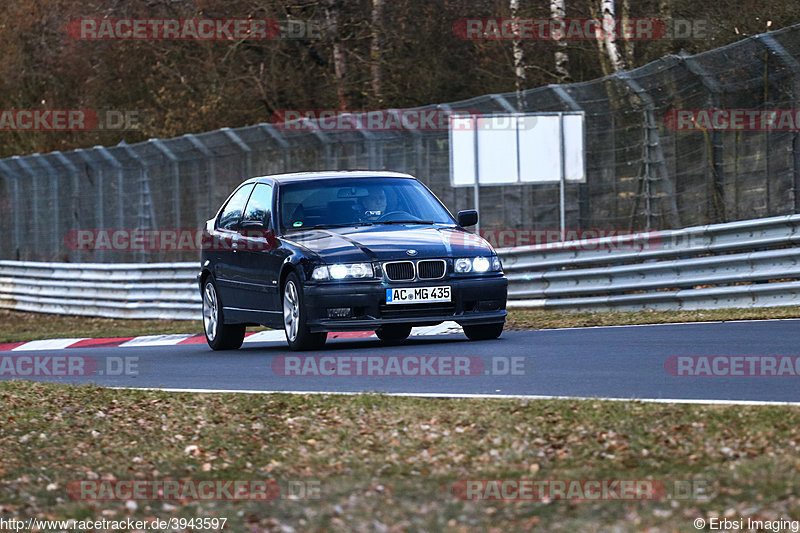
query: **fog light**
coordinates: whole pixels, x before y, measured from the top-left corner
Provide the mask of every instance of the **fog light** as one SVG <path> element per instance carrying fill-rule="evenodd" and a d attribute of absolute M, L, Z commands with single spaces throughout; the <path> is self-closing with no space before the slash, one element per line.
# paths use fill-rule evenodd
<path fill-rule="evenodd" d="M 352 309 L 349 307 L 343 307 L 341 308 L 328 308 L 328 318 L 345 318 L 351 316 Z"/>

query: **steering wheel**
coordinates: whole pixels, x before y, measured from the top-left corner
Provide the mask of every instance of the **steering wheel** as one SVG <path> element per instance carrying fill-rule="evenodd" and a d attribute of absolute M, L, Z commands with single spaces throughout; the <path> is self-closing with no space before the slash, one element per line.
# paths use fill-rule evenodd
<path fill-rule="evenodd" d="M 394 211 L 388 212 L 376 219 L 380 222 L 388 221 L 388 217 L 395 215 L 405 215 L 409 218 L 403 218 L 402 220 L 417 218 L 405 211 L 397 210 L 399 211 Z"/>

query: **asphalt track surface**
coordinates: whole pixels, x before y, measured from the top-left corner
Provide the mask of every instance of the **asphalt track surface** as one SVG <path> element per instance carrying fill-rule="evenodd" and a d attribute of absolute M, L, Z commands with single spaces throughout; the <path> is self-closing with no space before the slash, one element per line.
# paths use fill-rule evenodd
<path fill-rule="evenodd" d="M 262 392 L 372 392 L 442 396 L 506 396 L 561 397 L 730 402 L 800 402 L 800 376 L 719 376 L 691 377 L 670 375 L 666 361 L 672 356 L 800 356 L 800 320 L 767 320 L 505 332 L 499 340 L 470 342 L 461 334 L 411 338 L 400 345 L 388 346 L 375 339 L 330 339 L 322 351 L 296 353 L 289 351 L 284 342 L 249 343 L 236 352 L 213 352 L 204 344 L 149 347 L 103 348 L 18 352 L 0 352 L 0 359 L 19 356 L 79 356 L 93 358 L 98 367 L 92 374 L 66 377 L 3 375 L 0 380 L 23 379 L 69 383 L 93 383 L 105 386 L 120 387 Z M 390 375 L 372 376 L 354 375 L 356 366 L 334 367 L 338 361 L 356 357 L 387 361 L 394 355 L 397 362 L 409 357 L 417 363 L 406 374 L 424 366 L 420 362 L 433 356 L 453 362 L 452 356 L 462 357 L 469 356 L 469 375 L 452 375 L 448 367 L 433 367 L 438 375 L 412 376 L 389 372 L 389 366 L 380 367 Z M 315 365 L 302 367 L 306 373 L 322 368 L 346 375 L 278 375 L 299 361 Z M 319 365 L 322 356 L 329 357 L 327 365 Z M 289 364 L 287 357 L 300 357 Z"/>

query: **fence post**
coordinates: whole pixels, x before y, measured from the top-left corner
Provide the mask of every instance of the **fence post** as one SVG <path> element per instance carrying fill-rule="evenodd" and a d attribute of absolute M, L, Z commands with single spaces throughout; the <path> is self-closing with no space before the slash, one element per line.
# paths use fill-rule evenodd
<path fill-rule="evenodd" d="M 49 260 L 57 260 L 58 251 L 63 241 L 63 236 L 61 236 L 60 219 L 60 205 L 59 182 L 56 170 L 53 166 L 45 157 L 38 153 L 35 153 L 31 156 L 36 160 L 40 167 L 45 167 L 51 179 L 50 194 L 54 224 L 50 229 L 53 239 L 53 245 Z"/>
<path fill-rule="evenodd" d="M 643 178 L 646 182 L 649 190 L 649 181 L 659 181 L 664 195 L 668 196 L 664 201 L 667 207 L 666 217 L 668 227 L 680 227 L 680 218 L 678 212 L 674 186 L 667 171 L 655 116 L 656 106 L 651 96 L 637 82 L 630 78 L 628 72 L 618 72 L 613 74 L 636 94 L 643 104 L 643 144 L 648 172 Z M 650 163 L 654 164 L 659 177 L 653 178 L 649 173 Z M 652 214 L 647 212 L 647 231 L 651 229 L 650 219 Z M 650 159 L 651 155 L 655 159 Z"/>
<path fill-rule="evenodd" d="M 709 134 L 711 166 L 712 174 L 712 204 L 715 216 L 710 218 L 712 223 L 727 222 L 728 220 L 724 191 L 723 157 L 722 134 L 717 130 L 712 130 Z M 715 109 L 719 108 L 721 104 L 720 99 L 721 89 L 719 84 L 697 61 L 694 57 L 683 52 L 680 57 L 688 70 L 700 79 L 702 84 L 709 92 L 708 104 L 710 108 Z"/>
<path fill-rule="evenodd" d="M 254 177 L 252 171 L 252 149 L 234 131 L 227 127 L 220 129 L 220 131 L 225 135 L 245 153 L 245 168 L 246 178 Z"/>
<path fill-rule="evenodd" d="M 11 158 L 30 178 L 32 192 L 31 197 L 31 219 L 34 233 L 33 244 L 33 252 L 36 258 L 41 259 L 39 255 L 41 248 L 40 234 L 39 199 L 40 197 L 37 190 L 37 186 L 36 182 L 37 174 L 31 167 L 26 160 L 19 156 L 12 156 Z"/>
<path fill-rule="evenodd" d="M 585 229 L 584 222 L 589 218 L 588 207 L 589 202 L 588 175 L 585 182 L 576 184 L 578 189 L 579 219 L 579 229 Z M 571 111 L 586 112 L 569 93 L 560 85 L 555 84 L 551 84 L 547 86 Z M 588 150 L 588 146 L 584 146 L 584 156 L 587 160 Z"/>
<path fill-rule="evenodd" d="M 267 123 L 260 123 L 258 126 L 262 129 L 276 141 L 280 145 L 284 155 L 284 159 L 282 171 L 284 172 L 288 172 L 291 165 L 291 157 L 290 146 L 287 140 L 280 133 L 274 125 Z"/>
<path fill-rule="evenodd" d="M 136 229 L 156 229 L 158 226 L 150 188 L 149 169 L 147 164 L 129 145 L 119 145 L 130 157 L 139 163 L 141 170 L 141 178 L 139 184 L 139 200 L 137 208 L 138 211 L 137 216 L 138 220 Z M 151 254 L 151 250 L 141 250 L 139 255 L 141 262 L 146 262 L 149 258 Z"/>
<path fill-rule="evenodd" d="M 20 261 L 20 211 L 18 207 L 19 205 L 19 186 L 18 182 L 19 178 L 18 174 L 12 171 L 10 167 L 4 160 L 0 159 L 0 169 L 6 174 L 7 178 L 11 183 L 13 192 L 13 216 L 12 247 L 15 251 L 16 259 Z"/>
<path fill-rule="evenodd" d="M 778 58 L 792 73 L 792 85 L 791 106 L 795 113 L 800 105 L 800 63 L 790 54 L 786 50 L 771 34 L 767 33 L 756 37 L 756 40 L 766 46 L 770 52 L 775 54 Z M 793 166 L 793 189 L 794 213 L 800 213 L 800 131 L 795 130 L 792 142 Z"/>
<path fill-rule="evenodd" d="M 166 145 L 161 139 L 152 138 L 147 142 L 151 143 L 169 159 L 173 175 L 174 188 L 173 207 L 175 214 L 175 229 L 181 229 L 181 204 L 180 200 L 181 196 L 180 185 L 179 162 L 177 157 Z"/>
<path fill-rule="evenodd" d="M 192 145 L 196 149 L 203 154 L 206 158 L 209 173 L 208 177 L 207 198 L 207 207 L 209 211 L 213 209 L 216 171 L 215 168 L 215 154 L 193 134 L 184 134 L 183 137 L 187 139 Z M 201 216 L 199 203 L 196 203 L 198 222 L 202 222 L 205 216 Z"/>
<path fill-rule="evenodd" d="M 63 166 L 67 168 L 72 175 L 72 194 L 74 203 L 79 201 L 79 194 L 78 171 L 77 167 L 65 156 L 63 152 L 53 152 L 52 154 Z M 82 252 L 79 248 L 76 252 L 78 261 L 82 261 Z M 78 213 L 80 210 L 78 205 L 73 205 L 73 213 Z"/>

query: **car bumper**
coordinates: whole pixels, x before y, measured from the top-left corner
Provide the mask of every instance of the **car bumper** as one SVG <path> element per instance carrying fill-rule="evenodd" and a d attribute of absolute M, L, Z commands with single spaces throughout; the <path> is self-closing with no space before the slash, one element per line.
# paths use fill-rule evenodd
<path fill-rule="evenodd" d="M 307 324 L 312 332 L 373 330 L 379 326 L 395 324 L 407 324 L 417 326 L 437 324 L 446 321 L 454 321 L 462 325 L 495 323 L 504 322 L 506 317 L 507 279 L 502 275 L 481 278 L 449 279 L 432 281 L 395 283 L 389 284 L 376 281 L 308 284 L 304 286 L 304 297 L 307 313 Z M 396 304 L 386 305 L 386 289 L 397 287 L 427 287 L 445 285 L 451 286 L 451 303 Z M 331 317 L 330 310 L 351 309 L 347 316 Z"/>

